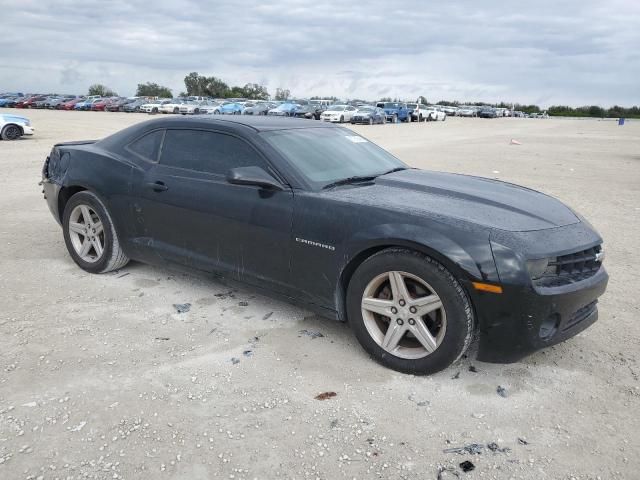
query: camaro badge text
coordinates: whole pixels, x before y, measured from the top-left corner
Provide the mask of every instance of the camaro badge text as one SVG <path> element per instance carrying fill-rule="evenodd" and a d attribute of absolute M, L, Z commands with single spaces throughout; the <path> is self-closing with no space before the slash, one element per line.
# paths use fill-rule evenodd
<path fill-rule="evenodd" d="M 306 245 L 318 247 L 333 251 L 335 251 L 335 247 L 334 246 L 321 243 L 309 240 L 296 237 L 295 240 L 296 242 L 306 244 Z"/>

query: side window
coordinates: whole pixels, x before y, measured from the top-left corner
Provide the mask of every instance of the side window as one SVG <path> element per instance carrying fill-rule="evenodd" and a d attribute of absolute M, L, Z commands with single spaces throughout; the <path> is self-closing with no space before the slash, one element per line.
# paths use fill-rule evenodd
<path fill-rule="evenodd" d="M 164 165 L 182 168 L 211 174 L 226 175 L 227 171 L 232 168 L 251 166 L 257 166 L 267 169 L 267 165 L 251 147 L 244 141 L 232 136 L 215 132 L 196 130 L 167 130 L 165 137 L 161 154 L 160 163 Z"/>
<path fill-rule="evenodd" d="M 158 130 L 151 132 L 136 140 L 127 146 L 128 149 L 146 159 L 153 162 L 157 162 L 158 158 L 158 155 L 164 132 L 164 130 Z"/>

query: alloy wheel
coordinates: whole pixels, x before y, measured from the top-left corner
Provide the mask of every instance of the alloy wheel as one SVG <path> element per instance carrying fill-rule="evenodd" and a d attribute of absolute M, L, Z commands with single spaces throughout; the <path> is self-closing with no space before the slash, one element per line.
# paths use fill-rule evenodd
<path fill-rule="evenodd" d="M 9 140 L 14 140 L 18 139 L 21 135 L 21 131 L 20 131 L 19 127 L 12 125 L 6 127 L 4 133 L 5 133 L 5 137 Z"/>
<path fill-rule="evenodd" d="M 423 358 L 434 352 L 440 345 L 445 335 L 447 323 L 445 309 L 441 299 L 430 285 L 416 275 L 399 271 L 390 271 L 377 276 L 369 282 L 363 293 L 361 305 L 362 316 L 368 333 L 377 344 L 388 353 L 401 358 L 413 360 Z"/>
<path fill-rule="evenodd" d="M 105 249 L 105 241 L 103 224 L 100 218 L 94 209 L 87 205 L 82 204 L 75 207 L 70 215 L 68 225 L 71 242 L 76 253 L 82 260 L 88 263 L 96 263 L 102 256 Z"/>

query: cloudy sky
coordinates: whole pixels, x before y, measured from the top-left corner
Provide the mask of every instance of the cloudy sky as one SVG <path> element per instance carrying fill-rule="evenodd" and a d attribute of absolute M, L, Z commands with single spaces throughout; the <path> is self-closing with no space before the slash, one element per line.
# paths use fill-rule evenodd
<path fill-rule="evenodd" d="M 298 0 L 142 0 L 23 0 L 18 4 L 9 0 L 0 0 L 2 16 L 0 39 L 0 91 L 24 91 L 85 93 L 90 84 L 100 82 L 127 96 L 134 94 L 137 83 L 152 81 L 171 87 L 176 95 L 184 89 L 183 76 L 192 71 L 221 78 L 231 85 L 258 81 L 273 93 L 277 87 L 289 88 L 294 96 L 326 95 L 372 99 L 388 96 L 412 99 L 423 94 L 431 101 L 447 99 L 578 105 L 591 104 L 630 106 L 640 104 L 640 0 L 538 0 L 534 1 L 496 0 L 429 1 L 425 0 L 310 1 Z"/>

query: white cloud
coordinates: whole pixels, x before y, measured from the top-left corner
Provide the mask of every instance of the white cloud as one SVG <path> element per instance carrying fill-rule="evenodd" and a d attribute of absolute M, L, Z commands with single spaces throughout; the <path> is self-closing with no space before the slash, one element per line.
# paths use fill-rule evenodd
<path fill-rule="evenodd" d="M 193 0 L 127 1 L 68 0 L 22 1 L 20 8 L 9 7 L 8 0 L 0 0 L 3 17 L 3 45 L 0 55 L 0 90 L 84 92 L 91 83 L 104 83 L 123 94 L 133 94 L 137 83 L 152 81 L 169 86 L 177 93 L 185 88 L 181 79 L 191 71 L 220 77 L 230 84 L 263 83 L 273 92 L 277 86 L 287 87 L 297 96 L 320 95 L 367 98 L 392 95 L 409 99 L 421 94 L 434 101 L 445 99 L 581 104 L 638 104 L 640 86 L 640 4 L 634 0 L 602 2 L 595 0 L 520 2 L 489 1 L 429 2 L 419 0 L 390 2 L 377 0 L 364 2 L 286 0 L 266 3 L 254 0 L 203 2 Z"/>

